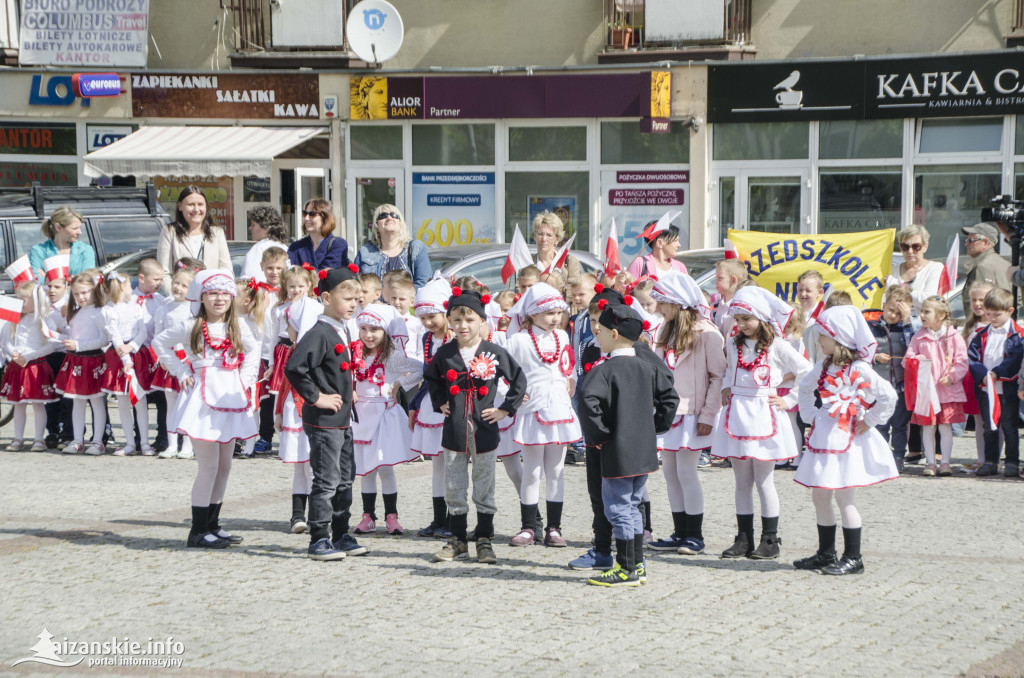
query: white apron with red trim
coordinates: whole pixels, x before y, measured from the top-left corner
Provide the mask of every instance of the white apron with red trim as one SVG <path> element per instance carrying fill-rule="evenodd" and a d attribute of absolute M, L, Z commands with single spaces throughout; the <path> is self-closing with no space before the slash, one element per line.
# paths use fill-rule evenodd
<path fill-rule="evenodd" d="M 310 455 L 309 441 L 304 431 L 301 415 L 295 401 L 292 389 L 289 388 L 282 407 L 282 423 L 279 438 L 279 457 L 283 463 L 304 463 L 309 461 Z"/>
<path fill-rule="evenodd" d="M 557 334 L 559 347 L 558 358 L 552 363 L 546 363 L 541 360 L 528 333 L 524 331 L 510 337 L 508 351 L 521 367 L 527 380 L 528 400 L 520 406 L 512 429 L 512 441 L 519 446 L 531 445 L 568 444 L 582 440 L 582 432 L 567 389 L 568 377 L 573 374 L 574 364 L 572 349 L 566 333 L 560 329 L 537 338 L 543 351 L 554 351 L 555 343 L 552 334 Z"/>
<path fill-rule="evenodd" d="M 777 461 L 795 458 L 797 453 L 796 441 L 786 413 L 769 404 L 769 397 L 776 394 L 776 389 L 770 386 L 772 379 L 772 368 L 770 364 L 757 366 L 754 370 L 736 369 L 729 402 L 721 411 L 717 425 L 713 434 L 711 454 L 717 457 Z"/>
<path fill-rule="evenodd" d="M 370 381 L 356 381 L 357 400 L 354 405 L 359 420 L 351 422 L 352 429 L 356 474 L 363 476 L 383 466 L 393 466 L 414 460 L 419 456 L 410 446 L 411 437 L 406 412 L 394 399 L 382 394 L 382 387 Z M 385 392 L 390 390 L 391 384 L 385 384 Z"/>
<path fill-rule="evenodd" d="M 186 435 L 196 440 L 224 443 L 255 437 L 258 432 L 251 402 L 247 392 L 243 385 L 239 367 L 228 369 L 223 366 L 223 359 L 219 358 L 193 361 L 192 366 L 195 383 L 189 390 L 182 390 L 169 421 L 169 427 L 180 435 Z"/>
<path fill-rule="evenodd" d="M 517 455 L 521 453 L 521 446 L 513 440 L 513 431 L 516 419 L 516 415 L 512 415 L 499 422 L 498 425 L 500 437 L 499 445 L 495 452 L 496 458 Z M 494 407 L 500 409 L 508 390 L 508 382 L 503 379 L 499 379 L 494 403 Z"/>

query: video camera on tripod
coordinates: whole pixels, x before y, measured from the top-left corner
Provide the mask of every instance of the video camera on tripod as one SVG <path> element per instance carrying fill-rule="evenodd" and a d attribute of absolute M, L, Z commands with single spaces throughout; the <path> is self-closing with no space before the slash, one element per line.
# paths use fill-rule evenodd
<path fill-rule="evenodd" d="M 1006 234 L 1011 237 L 1011 244 L 1016 238 L 1017 242 L 1024 231 L 1024 200 L 1015 200 L 1012 195 L 998 195 L 989 202 L 994 206 L 981 209 L 981 222 L 999 222 L 1007 225 L 1012 229 L 1012 233 Z M 1014 266 L 1017 263 L 1015 259 Z"/>

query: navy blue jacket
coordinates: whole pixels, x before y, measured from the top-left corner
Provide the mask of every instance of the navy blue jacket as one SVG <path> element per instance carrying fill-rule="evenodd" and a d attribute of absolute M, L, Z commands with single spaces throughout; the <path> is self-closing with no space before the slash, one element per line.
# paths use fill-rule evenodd
<path fill-rule="evenodd" d="M 1003 387 L 1004 397 L 1012 394 L 1015 399 L 1018 388 L 1017 381 L 1024 357 L 1024 331 L 1015 321 L 1011 321 L 1011 327 L 1004 345 L 1004 358 L 1002 362 L 991 370 L 1000 382 L 1009 383 Z M 968 349 L 969 370 L 976 389 L 983 389 L 985 377 L 989 371 L 983 363 L 984 354 L 990 326 L 985 326 L 977 334 L 971 342 Z"/>
<path fill-rule="evenodd" d="M 289 260 L 292 265 L 300 266 L 304 263 L 309 263 L 319 270 L 327 268 L 339 268 L 349 265 L 348 247 L 347 242 L 341 237 L 330 234 L 321 241 L 321 243 L 314 252 L 311 237 L 307 236 L 296 241 L 288 247 Z"/>

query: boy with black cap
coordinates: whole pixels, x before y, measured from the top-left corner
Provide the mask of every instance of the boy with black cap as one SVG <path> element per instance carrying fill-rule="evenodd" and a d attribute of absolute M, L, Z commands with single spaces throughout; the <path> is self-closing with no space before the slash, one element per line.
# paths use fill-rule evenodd
<path fill-rule="evenodd" d="M 616 542 L 616 562 L 613 567 L 588 580 L 589 584 L 603 586 L 636 586 L 646 579 L 646 572 L 637 565 L 643 561 L 643 520 L 640 508 L 647 475 L 658 470 L 657 435 L 670 429 L 679 401 L 671 377 L 637 355 L 634 345 L 643 331 L 643 322 L 636 312 L 624 304 L 608 303 L 604 307 L 593 333 L 606 356 L 592 364 L 583 387 L 579 416 L 587 442 L 600 454 L 604 510 Z"/>
<path fill-rule="evenodd" d="M 357 268 L 353 265 L 321 272 L 319 287 L 324 313 L 295 346 L 285 368 L 287 378 L 302 401 L 302 422 L 310 447 L 310 465 L 313 475 L 312 489 L 309 498 L 309 526 L 311 542 L 306 555 L 313 560 L 335 560 L 368 552 L 348 532 L 355 469 L 350 421 L 353 395 L 352 372 L 355 368 L 350 347 L 352 340 L 347 324 L 356 309 L 360 288 Z"/>
<path fill-rule="evenodd" d="M 451 537 L 442 550 L 433 556 L 434 562 L 447 562 L 468 556 L 467 540 L 469 471 L 468 466 L 472 455 L 473 501 L 477 510 L 477 562 L 494 564 L 496 560 L 491 543 L 493 536 L 493 517 L 497 510 L 494 497 L 495 449 L 499 446 L 500 436 L 497 422 L 516 412 L 526 392 L 526 379 L 519 365 L 498 345 L 481 339 L 481 329 L 487 318 L 485 307 L 491 297 L 472 291 L 463 291 L 455 287 L 446 305 L 447 314 L 457 339 L 441 346 L 425 370 L 424 379 L 435 411 L 446 414 L 441 434 L 445 460 L 445 498 L 450 518 Z M 510 386 L 500 409 L 493 407 L 498 381 L 504 378 Z"/>

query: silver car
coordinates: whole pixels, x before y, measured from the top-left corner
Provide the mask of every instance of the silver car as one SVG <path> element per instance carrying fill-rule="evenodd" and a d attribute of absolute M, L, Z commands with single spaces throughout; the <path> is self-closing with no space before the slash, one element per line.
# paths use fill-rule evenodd
<path fill-rule="evenodd" d="M 433 270 L 439 271 L 447 278 L 451 279 L 471 275 L 493 292 L 506 288 L 511 289 L 514 285 L 514 280 L 510 280 L 508 285 L 502 284 L 501 271 L 509 252 L 509 245 L 466 245 L 428 249 L 428 254 Z M 603 269 L 604 263 L 587 251 L 571 250 L 570 254 L 580 262 L 583 272 L 593 273 Z M 530 253 L 535 255 L 537 248 L 533 245 L 529 245 Z"/>

